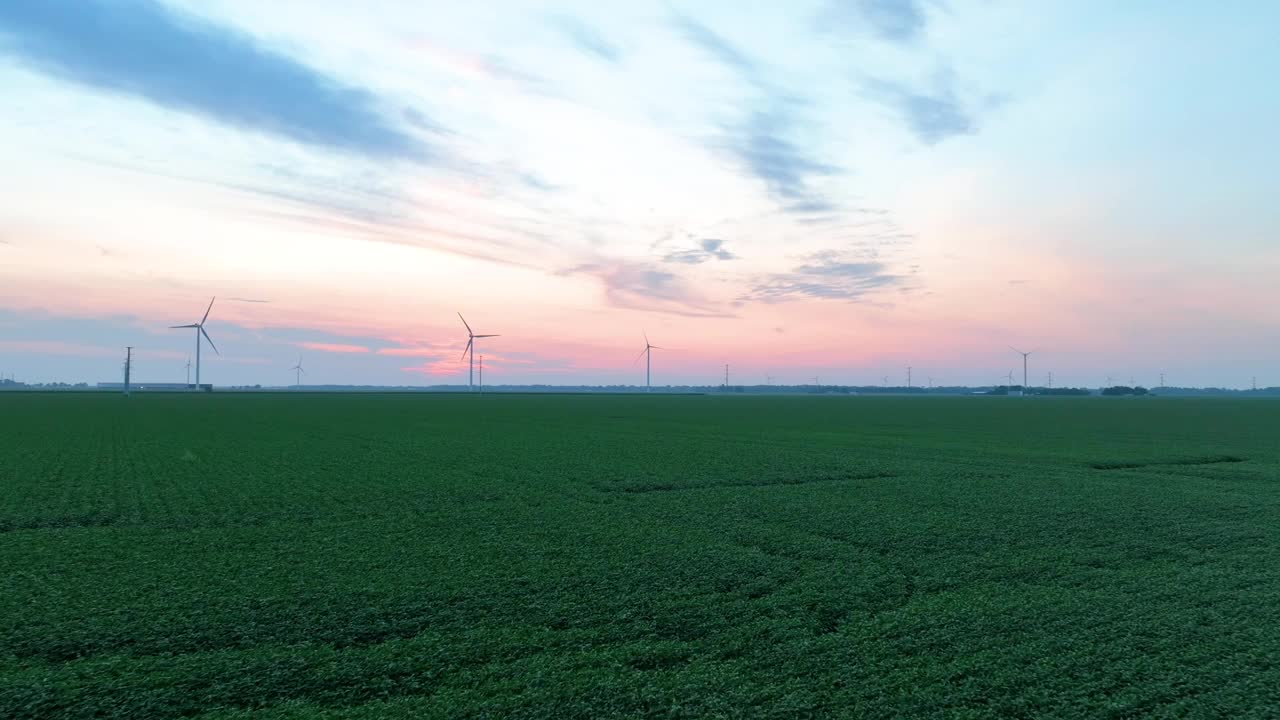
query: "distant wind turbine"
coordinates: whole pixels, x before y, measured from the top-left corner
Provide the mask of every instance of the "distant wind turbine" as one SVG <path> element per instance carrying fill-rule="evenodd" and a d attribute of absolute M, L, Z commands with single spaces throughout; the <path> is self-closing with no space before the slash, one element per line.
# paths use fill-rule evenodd
<path fill-rule="evenodd" d="M 297 364 L 290 369 L 294 371 L 296 380 L 295 385 L 295 390 L 300 390 L 300 378 L 302 374 L 306 374 L 305 370 L 302 366 L 302 358 L 300 354 Z"/>
<path fill-rule="evenodd" d="M 203 317 L 198 323 L 175 326 L 170 326 L 170 329 L 181 329 L 194 328 L 196 332 L 196 385 L 200 385 L 201 369 L 201 335 L 208 342 L 216 354 L 220 354 L 204 327 L 216 297 L 214 297 L 211 301 Z"/>
<path fill-rule="evenodd" d="M 642 332 L 645 342 L 645 347 L 633 362 L 633 366 L 642 356 L 646 358 L 646 392 L 649 392 L 651 388 L 651 350 L 656 349 L 665 349 L 658 346 L 653 346 L 647 338 L 647 332 Z"/>
<path fill-rule="evenodd" d="M 189 356 L 186 363 L 185 367 L 186 371 L 186 384 L 189 385 L 191 384 L 190 380 L 191 366 L 192 366 L 190 356 Z"/>
<path fill-rule="evenodd" d="M 1011 346 L 1010 349 L 1023 356 L 1023 363 L 1024 377 L 1023 388 L 1027 388 L 1027 363 L 1028 357 L 1036 351 L 1031 351 L 1025 352 Z"/>
<path fill-rule="evenodd" d="M 463 358 L 470 356 L 469 363 L 469 375 L 468 390 L 472 392 L 474 385 L 475 359 L 475 345 L 474 341 L 479 338 L 497 337 L 500 335 L 492 334 L 475 334 L 460 312 L 458 314 L 468 332 L 468 343 L 462 355 Z"/>

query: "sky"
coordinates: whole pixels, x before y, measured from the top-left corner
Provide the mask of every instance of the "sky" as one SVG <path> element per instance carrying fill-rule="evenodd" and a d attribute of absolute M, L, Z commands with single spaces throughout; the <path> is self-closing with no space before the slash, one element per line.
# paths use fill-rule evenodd
<path fill-rule="evenodd" d="M 653 344 L 654 384 L 719 384 L 729 363 L 732 383 L 905 384 L 908 365 L 915 383 L 991 385 L 1022 364 L 1010 346 L 1031 350 L 1030 383 L 1097 387 L 1106 381 L 1237 387 L 1280 384 L 1280 208 L 1277 201 L 1280 4 L 1263 0 L 1211 3 L 1182 0 L 872 0 L 426 3 L 397 0 L 7 0 L 0 12 L 0 373 L 24 381 L 118 381 L 125 345 L 135 346 L 135 380 L 183 382 L 196 347 L 193 329 L 212 299 L 200 379 L 217 384 L 291 384 L 300 357 L 310 384 L 465 384 L 466 320 L 479 335 L 487 383 L 643 384 L 645 335 Z"/>

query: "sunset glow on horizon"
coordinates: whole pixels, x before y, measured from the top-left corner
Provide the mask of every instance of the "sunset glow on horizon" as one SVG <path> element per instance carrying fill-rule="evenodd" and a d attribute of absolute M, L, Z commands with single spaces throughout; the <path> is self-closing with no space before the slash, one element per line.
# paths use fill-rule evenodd
<path fill-rule="evenodd" d="M 466 384 L 464 316 L 480 334 L 487 384 L 643 384 L 643 333 L 665 350 L 654 352 L 654 384 L 717 384 L 728 362 L 735 383 L 905 383 L 905 365 L 943 385 L 992 385 L 1019 361 L 1009 345 L 1038 349 L 1032 382 L 1098 387 L 1105 379 L 1210 386 L 1280 385 L 1280 206 L 1274 201 L 1280 119 L 1278 5 L 954 0 L 814 0 L 792 4 L 520 2 L 449 4 L 225 0 L 20 0 L 0 4 L 0 312 L 0 373 L 29 381 L 117 381 L 125 344 L 137 347 L 137 378 L 179 382 L 194 344 L 189 329 L 216 295 L 207 328 L 221 355 L 203 350 L 205 383 L 287 385 L 302 354 L 309 384 Z"/>

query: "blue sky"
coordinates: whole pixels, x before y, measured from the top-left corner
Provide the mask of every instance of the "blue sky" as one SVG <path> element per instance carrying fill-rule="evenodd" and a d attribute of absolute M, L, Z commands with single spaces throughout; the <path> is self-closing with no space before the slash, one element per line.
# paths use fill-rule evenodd
<path fill-rule="evenodd" d="M 182 373 L 191 338 L 166 326 L 191 322 L 217 294 L 209 328 L 223 354 L 206 358 L 206 381 L 279 383 L 302 352 L 316 382 L 401 383 L 465 381 L 458 311 L 502 336 L 485 342 L 493 382 L 635 382 L 642 331 L 675 348 L 662 363 L 663 382 L 709 382 L 728 361 L 747 378 L 872 384 L 910 364 L 947 383 L 989 383 L 1008 370 L 1008 344 L 1038 347 L 1060 383 L 1098 385 L 1105 376 L 1240 386 L 1280 365 L 1280 318 L 1272 279 L 1280 268 L 1280 214 L 1273 199 L 1280 100 L 1275 3 L 862 0 L 779 3 L 489 3 L 455 4 L 115 0 L 14 0 L 0 6 L 0 133 L 0 371 L 34 379 L 114 380 L 121 346 L 137 344 L 158 375 Z"/>

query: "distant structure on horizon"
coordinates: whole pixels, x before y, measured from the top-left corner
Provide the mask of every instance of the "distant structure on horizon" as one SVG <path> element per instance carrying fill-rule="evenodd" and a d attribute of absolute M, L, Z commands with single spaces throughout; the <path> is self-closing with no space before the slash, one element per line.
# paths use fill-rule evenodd
<path fill-rule="evenodd" d="M 187 329 L 194 328 L 196 332 L 196 361 L 195 365 L 196 371 L 196 385 L 200 385 L 201 371 L 201 335 L 207 341 L 216 354 L 220 355 L 220 353 L 204 328 L 204 325 L 207 320 L 216 297 L 216 295 L 211 301 L 203 317 L 198 323 L 175 326 L 170 326 L 170 329 Z"/>

